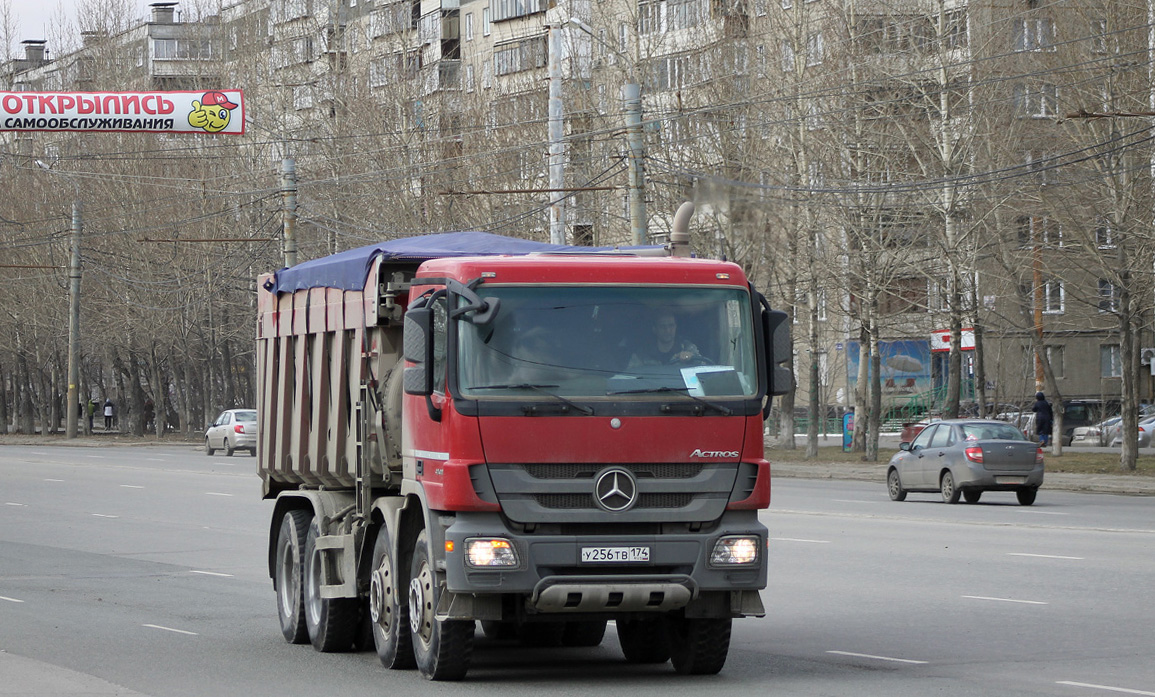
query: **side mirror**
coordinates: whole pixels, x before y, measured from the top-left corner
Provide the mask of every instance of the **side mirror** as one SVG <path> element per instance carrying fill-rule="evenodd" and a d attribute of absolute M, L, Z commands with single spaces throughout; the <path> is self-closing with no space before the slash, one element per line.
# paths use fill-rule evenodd
<path fill-rule="evenodd" d="M 763 308 L 763 327 L 769 383 L 767 390 L 769 395 L 778 396 L 788 394 L 793 388 L 793 375 L 791 370 L 782 364 L 791 360 L 793 351 L 788 314 L 782 311 Z"/>
<path fill-rule="evenodd" d="M 899 445 L 899 451 L 905 451 L 910 452 L 912 449 L 912 443 L 903 441 Z"/>
<path fill-rule="evenodd" d="M 433 394 L 433 373 L 431 369 L 433 362 L 433 313 L 430 307 L 410 308 L 404 315 L 403 344 L 403 352 L 405 360 L 415 364 L 404 368 L 403 379 L 403 387 L 406 394 L 427 396 Z"/>

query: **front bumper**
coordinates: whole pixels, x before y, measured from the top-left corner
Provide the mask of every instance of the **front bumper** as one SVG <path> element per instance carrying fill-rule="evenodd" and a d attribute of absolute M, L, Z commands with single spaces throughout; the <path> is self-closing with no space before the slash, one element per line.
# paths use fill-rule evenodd
<path fill-rule="evenodd" d="M 707 532 L 680 532 L 649 535 L 585 534 L 574 535 L 517 533 L 508 529 L 498 513 L 459 513 L 445 532 L 446 548 L 446 572 L 447 590 L 453 593 L 477 595 L 520 595 L 539 613 L 611 613 L 670 610 L 686 606 L 704 593 L 752 591 L 755 595 L 766 586 L 767 571 L 766 552 L 767 529 L 757 520 L 756 511 L 729 511 Z M 469 567 L 465 559 L 466 540 L 479 537 L 500 537 L 509 540 L 517 554 L 518 566 L 498 569 Z M 717 539 L 729 535 L 756 535 L 758 539 L 758 559 L 749 564 L 724 567 L 710 565 L 710 554 Z M 581 562 L 582 547 L 639 547 L 649 547 L 649 562 Z"/>

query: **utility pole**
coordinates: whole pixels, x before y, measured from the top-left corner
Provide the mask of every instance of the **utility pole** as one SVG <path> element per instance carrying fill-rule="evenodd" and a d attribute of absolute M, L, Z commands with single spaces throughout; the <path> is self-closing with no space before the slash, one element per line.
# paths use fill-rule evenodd
<path fill-rule="evenodd" d="M 297 262 L 296 226 L 297 212 L 297 185 L 295 161 L 292 157 L 285 157 L 282 162 L 283 239 L 283 247 L 285 266 L 290 267 L 295 266 Z"/>
<path fill-rule="evenodd" d="M 78 384 L 79 380 L 79 364 L 78 356 L 80 333 L 80 302 L 81 258 L 80 254 L 82 227 L 81 204 L 78 193 L 72 206 L 70 280 L 70 309 L 68 351 L 68 380 L 66 422 L 66 439 L 75 439 L 77 435 L 79 400 Z"/>
<path fill-rule="evenodd" d="M 564 149 L 561 59 L 562 44 L 561 39 L 562 30 L 560 26 L 550 22 L 548 26 L 548 73 L 549 79 L 548 124 L 549 137 L 550 239 L 552 244 L 565 245 L 566 239 L 565 204 L 563 191 L 564 183 Z"/>
<path fill-rule="evenodd" d="M 625 85 L 623 90 L 628 144 L 630 219 L 633 245 L 644 245 L 648 243 L 647 220 L 644 197 L 644 145 L 642 129 L 642 109 L 639 83 L 632 82 Z"/>

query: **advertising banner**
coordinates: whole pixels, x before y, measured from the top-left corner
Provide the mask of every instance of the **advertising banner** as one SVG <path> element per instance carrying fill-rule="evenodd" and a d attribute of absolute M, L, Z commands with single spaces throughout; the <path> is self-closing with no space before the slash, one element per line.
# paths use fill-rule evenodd
<path fill-rule="evenodd" d="M 49 131 L 243 134 L 245 129 L 243 90 L 209 90 L 205 91 L 107 93 L 99 92 L 0 92 L 0 131 Z"/>

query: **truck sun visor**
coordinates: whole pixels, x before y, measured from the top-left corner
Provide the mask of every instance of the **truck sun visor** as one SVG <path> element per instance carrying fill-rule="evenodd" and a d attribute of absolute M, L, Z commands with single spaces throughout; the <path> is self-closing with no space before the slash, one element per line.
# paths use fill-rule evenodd
<path fill-rule="evenodd" d="M 452 232 L 397 239 L 349 250 L 282 269 L 276 272 L 273 280 L 265 285 L 266 290 L 277 294 L 315 287 L 328 287 L 346 290 L 363 290 L 370 265 L 376 257 L 420 261 L 437 258 L 491 255 L 526 255 L 536 253 L 559 253 L 604 252 L 612 251 L 613 247 L 579 247 L 545 243 L 482 232 Z"/>

